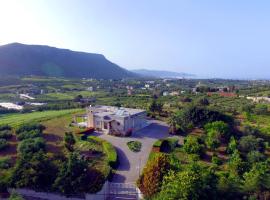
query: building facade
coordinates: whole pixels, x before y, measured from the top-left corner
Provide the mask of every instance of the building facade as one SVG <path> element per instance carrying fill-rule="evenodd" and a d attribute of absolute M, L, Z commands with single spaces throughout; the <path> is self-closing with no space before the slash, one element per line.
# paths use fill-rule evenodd
<path fill-rule="evenodd" d="M 147 126 L 146 114 L 146 110 L 119 107 L 121 108 L 110 106 L 97 106 L 91 107 L 91 106 L 87 108 L 87 127 L 92 127 L 99 131 L 100 131 L 106 134 L 119 135 L 125 136 L 131 134 L 131 133 Z"/>

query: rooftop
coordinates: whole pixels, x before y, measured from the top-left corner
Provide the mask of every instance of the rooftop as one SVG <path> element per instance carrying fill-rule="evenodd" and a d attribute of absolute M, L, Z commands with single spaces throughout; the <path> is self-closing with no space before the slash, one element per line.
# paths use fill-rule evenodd
<path fill-rule="evenodd" d="M 102 117 L 107 117 L 107 118 L 111 116 L 120 117 L 125 117 L 135 115 L 140 113 L 145 112 L 145 110 L 139 109 L 128 108 L 120 107 L 109 106 L 99 105 L 100 106 L 89 107 L 88 109 L 93 111 L 95 115 Z"/>

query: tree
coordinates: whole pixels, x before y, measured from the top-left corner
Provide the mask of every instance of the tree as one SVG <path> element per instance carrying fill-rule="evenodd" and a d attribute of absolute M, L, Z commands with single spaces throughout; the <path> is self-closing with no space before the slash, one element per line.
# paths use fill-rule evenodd
<path fill-rule="evenodd" d="M 229 153 L 233 153 L 237 148 L 237 142 L 233 136 L 231 136 L 230 141 L 227 148 L 227 152 Z"/>
<path fill-rule="evenodd" d="M 230 156 L 228 164 L 229 169 L 230 173 L 238 176 L 238 175 L 243 173 L 244 171 L 244 163 L 242 159 L 238 150 L 235 150 L 231 156 L 230 154 Z"/>
<path fill-rule="evenodd" d="M 78 95 L 74 98 L 74 102 L 80 102 L 83 97 L 82 95 Z"/>
<path fill-rule="evenodd" d="M 254 164 L 250 171 L 243 174 L 243 190 L 247 192 L 254 192 L 256 193 L 264 191 L 269 191 L 270 189 L 270 173 L 269 162 L 261 162 Z"/>
<path fill-rule="evenodd" d="M 163 179 L 170 167 L 168 157 L 163 154 L 157 154 L 159 155 L 154 158 L 154 160 L 149 161 L 144 169 L 142 174 L 137 182 L 137 184 L 139 188 L 146 198 L 149 198 L 156 194 L 160 191 Z"/>
<path fill-rule="evenodd" d="M 219 147 L 221 143 L 220 138 L 221 137 L 219 132 L 215 131 L 216 130 L 212 130 L 208 132 L 207 135 L 205 142 L 208 148 L 212 149 L 213 150 Z"/>
<path fill-rule="evenodd" d="M 204 129 L 208 132 L 217 132 L 220 137 L 220 139 L 223 138 L 228 138 L 230 135 L 229 127 L 228 124 L 222 121 L 217 121 L 208 123 L 204 126 Z"/>
<path fill-rule="evenodd" d="M 209 100 L 205 97 L 203 97 L 198 100 L 198 104 L 202 106 L 208 106 L 209 104 Z"/>
<path fill-rule="evenodd" d="M 255 150 L 262 152 L 265 150 L 264 140 L 260 138 L 256 138 L 256 137 L 252 135 L 247 135 L 249 136 L 245 136 L 241 137 L 241 138 L 239 142 L 239 150 L 242 150 L 240 151 L 244 152 L 257 151 Z"/>
<path fill-rule="evenodd" d="M 7 199 L 10 200 L 24 200 L 24 199 L 21 195 L 16 193 L 17 192 L 12 191 L 12 192 L 9 198 Z"/>
<path fill-rule="evenodd" d="M 64 138 L 65 147 L 70 151 L 73 151 L 74 149 L 74 145 L 76 142 L 74 137 L 72 133 L 70 132 L 66 132 Z"/>
<path fill-rule="evenodd" d="M 67 162 L 66 160 L 61 167 L 53 186 L 54 189 L 64 194 L 75 194 L 87 192 L 92 191 L 94 186 L 95 188 L 100 189 L 104 182 L 104 177 L 100 174 L 102 173 L 97 173 L 97 171 L 90 171 L 88 165 L 87 161 L 79 157 L 79 155 L 77 152 L 73 152 L 69 154 Z"/>
<path fill-rule="evenodd" d="M 17 161 L 12 174 L 11 181 L 12 186 L 18 187 L 19 188 L 26 187 L 36 189 L 40 189 L 45 190 L 50 188 L 55 178 L 57 171 L 55 167 L 44 152 L 42 151 L 38 151 L 40 152 L 33 153 L 31 154 L 21 155 Z"/>
<path fill-rule="evenodd" d="M 149 107 L 149 109 L 150 111 L 154 113 L 157 112 L 159 113 L 160 116 L 160 112 L 161 113 L 163 108 L 163 104 L 161 102 L 157 102 L 156 98 L 155 100 L 154 98 Z"/>
<path fill-rule="evenodd" d="M 18 151 L 19 153 L 24 155 L 28 154 L 35 153 L 41 150 L 45 150 L 46 145 L 44 139 L 39 137 L 35 138 L 26 139 L 20 142 L 18 146 Z"/>
<path fill-rule="evenodd" d="M 199 141 L 197 137 L 191 136 L 187 136 L 184 141 L 184 145 L 183 148 L 185 151 L 186 152 L 190 154 L 196 154 L 201 155 L 203 151 L 203 145 L 199 143 Z"/>
<path fill-rule="evenodd" d="M 265 157 L 266 159 L 265 155 L 258 151 L 252 151 L 248 153 L 247 156 L 247 160 L 250 166 L 252 166 L 257 163 L 260 162 L 265 161 Z"/>
<path fill-rule="evenodd" d="M 219 196 L 224 197 L 223 199 L 241 199 L 240 188 L 241 184 L 242 184 L 240 176 L 233 174 L 229 172 L 223 172 L 219 174 L 218 186 Z"/>
<path fill-rule="evenodd" d="M 179 199 L 184 200 L 211 199 L 216 199 L 216 194 L 217 178 L 214 172 L 210 170 L 204 169 L 200 166 L 194 163 L 185 170 L 179 172 L 175 172 L 171 171 L 163 180 L 162 189 L 155 199 L 157 200 L 170 199 L 175 200 Z"/>
<path fill-rule="evenodd" d="M 265 115 L 269 113 L 268 110 L 268 106 L 265 104 L 257 104 L 254 109 L 254 112 L 259 115 Z"/>

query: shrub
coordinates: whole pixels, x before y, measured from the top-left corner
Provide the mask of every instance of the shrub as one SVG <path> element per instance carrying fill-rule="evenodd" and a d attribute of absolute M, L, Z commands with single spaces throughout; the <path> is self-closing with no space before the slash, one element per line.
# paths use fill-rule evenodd
<path fill-rule="evenodd" d="M 116 151 L 112 144 L 106 141 L 102 141 L 102 143 L 103 149 L 107 157 L 108 164 L 113 168 L 117 168 L 118 162 L 117 152 Z"/>
<path fill-rule="evenodd" d="M 265 104 L 257 104 L 254 109 L 254 112 L 259 115 L 264 115 L 268 114 L 268 106 Z"/>
<path fill-rule="evenodd" d="M 137 182 L 137 184 L 139 188 L 146 198 L 149 198 L 158 193 L 161 189 L 163 178 L 168 172 L 168 171 L 170 167 L 169 160 L 167 156 L 163 154 L 158 154 L 155 158 L 147 163 L 145 168 L 144 169 L 142 174 L 139 178 Z"/>
<path fill-rule="evenodd" d="M 195 166 L 188 166 L 187 169 L 177 172 L 171 171 L 164 177 L 161 192 L 153 199 L 158 200 L 163 200 L 168 199 L 175 200 L 177 199 L 186 200 L 213 199 L 217 199 L 216 194 L 217 194 L 217 190 L 216 186 L 217 182 L 217 178 L 215 174 L 211 170 L 203 169 L 202 167 L 195 164 L 191 164 Z"/>
<path fill-rule="evenodd" d="M 0 125 L 0 131 L 7 130 L 11 130 L 11 127 L 8 125 Z"/>
<path fill-rule="evenodd" d="M 245 136 L 241 137 L 239 144 L 239 150 L 241 150 L 243 152 L 258 151 L 263 152 L 265 148 L 265 146 L 263 141 L 264 140 L 260 138 L 256 138 L 256 137 L 252 135 L 247 135 L 249 136 Z"/>
<path fill-rule="evenodd" d="M 252 165 L 258 162 L 264 161 L 265 159 L 265 155 L 258 151 L 252 151 L 248 153 L 247 156 L 247 161 Z"/>
<path fill-rule="evenodd" d="M 184 149 L 186 153 L 191 154 L 196 154 L 201 155 L 203 152 L 203 145 L 199 143 L 199 139 L 197 137 L 191 136 L 187 136 L 184 140 L 184 144 L 183 149 Z"/>
<path fill-rule="evenodd" d="M 213 164 L 219 165 L 222 164 L 222 160 L 216 155 L 213 155 L 211 160 Z"/>
<path fill-rule="evenodd" d="M 21 141 L 27 139 L 41 137 L 41 132 L 40 134 L 39 130 L 32 130 L 28 131 L 21 132 L 17 135 L 17 139 Z"/>
<path fill-rule="evenodd" d="M 21 195 L 16 193 L 16 192 L 13 191 L 8 199 L 9 200 L 24 200 L 24 199 Z"/>
<path fill-rule="evenodd" d="M 127 145 L 131 151 L 136 152 L 140 152 L 142 145 L 142 143 L 138 141 L 130 141 L 126 143 L 128 144 Z"/>
<path fill-rule="evenodd" d="M 18 146 L 18 152 L 22 154 L 34 153 L 39 151 L 41 150 L 45 150 L 45 142 L 43 138 L 37 137 L 38 138 L 34 138 L 26 139 L 20 142 Z"/>
<path fill-rule="evenodd" d="M 1 157 L 0 160 L 0 169 L 7 169 L 11 167 L 11 158 L 9 157 Z"/>
<path fill-rule="evenodd" d="M 237 148 L 237 142 L 233 136 L 231 136 L 230 141 L 227 148 L 227 152 L 229 153 L 233 153 Z"/>
<path fill-rule="evenodd" d="M 45 130 L 45 126 L 44 126 L 40 124 L 32 123 L 34 124 L 25 124 L 19 127 L 16 131 L 17 134 L 20 134 L 22 132 L 26 132 L 30 131 L 35 130 L 39 131 L 40 133 L 44 132 L 42 131 Z"/>
<path fill-rule="evenodd" d="M 5 139 L 10 139 L 12 136 L 12 132 L 9 130 L 4 130 L 0 131 L 0 138 Z"/>
<path fill-rule="evenodd" d="M 166 139 L 169 143 L 171 150 L 172 150 L 177 147 L 178 143 L 178 138 L 172 137 L 173 138 L 168 138 Z"/>
<path fill-rule="evenodd" d="M 158 140 L 154 142 L 153 147 L 161 147 L 162 143 L 162 140 Z"/>
<path fill-rule="evenodd" d="M 204 126 L 204 130 L 205 129 L 207 133 L 210 132 L 216 132 L 220 134 L 218 135 L 222 138 L 229 138 L 230 135 L 228 123 L 227 125 L 225 122 L 221 121 L 216 121 L 214 122 L 208 123 Z"/>
<path fill-rule="evenodd" d="M 0 151 L 3 150 L 8 147 L 9 144 L 8 143 L 6 139 L 0 139 Z"/>
<path fill-rule="evenodd" d="M 76 142 L 74 137 L 72 133 L 70 132 L 66 132 L 64 138 L 64 144 L 66 148 L 70 151 L 73 151 L 74 150 L 74 146 L 75 142 Z"/>
<path fill-rule="evenodd" d="M 51 161 L 45 153 L 41 151 L 25 155 L 21 155 L 17 161 L 12 174 L 11 179 L 11 183 L 12 187 L 20 188 L 23 187 L 34 189 L 39 189 L 46 190 L 50 188 L 56 176 L 57 172 L 57 171 L 55 167 Z M 25 140 L 20 143 L 22 143 L 27 140 Z"/>

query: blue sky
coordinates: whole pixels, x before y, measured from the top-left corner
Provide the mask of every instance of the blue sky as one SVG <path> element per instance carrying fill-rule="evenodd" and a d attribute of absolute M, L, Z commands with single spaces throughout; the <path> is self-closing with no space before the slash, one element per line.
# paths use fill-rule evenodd
<path fill-rule="evenodd" d="M 110 60 L 128 69 L 142 68 L 177 71 L 196 74 L 200 76 L 231 78 L 270 78 L 270 1 L 238 0 L 211 1 L 207 0 L 162 0 L 58 0 L 0 0 L 0 45 L 13 42 L 19 42 L 29 44 L 43 44 L 76 50 L 103 54 Z"/>

